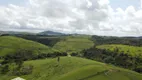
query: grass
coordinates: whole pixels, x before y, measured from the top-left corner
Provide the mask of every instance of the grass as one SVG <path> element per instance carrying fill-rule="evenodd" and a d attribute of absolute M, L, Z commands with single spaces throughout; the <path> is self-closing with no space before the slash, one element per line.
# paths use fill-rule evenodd
<path fill-rule="evenodd" d="M 28 61 L 23 64 L 26 65 L 33 65 L 34 67 L 33 73 L 29 75 L 21 76 L 19 77 L 25 78 L 27 80 L 120 80 L 121 77 L 121 80 L 142 80 L 142 75 L 138 73 L 124 69 L 116 67 L 102 63 L 91 60 L 75 57 L 61 57 L 60 62 L 58 63 L 56 58 L 52 59 L 48 59 L 38 60 Z M 9 80 L 13 78 L 18 77 L 18 76 L 0 75 L 0 80 Z"/>
<path fill-rule="evenodd" d="M 110 50 L 111 51 L 115 51 L 117 47 L 118 50 L 118 53 L 124 52 L 125 53 L 133 56 L 142 55 L 142 47 L 131 46 L 125 45 L 112 44 L 110 45 L 103 45 L 97 46 L 97 48 L 102 49 Z"/>
<path fill-rule="evenodd" d="M 4 60 L 0 59 L 0 63 Z"/>
<path fill-rule="evenodd" d="M 71 37 L 67 37 L 63 40 L 54 45 L 54 47 L 52 47 L 63 52 L 72 52 L 70 53 L 75 52 L 79 52 L 85 49 L 87 49 L 93 46 L 94 44 L 90 39 L 89 41 L 89 37 L 80 37 L 82 36 L 73 37 L 69 36 Z"/>
<path fill-rule="evenodd" d="M 5 56 L 6 54 L 10 54 L 15 52 L 20 49 L 23 49 L 32 50 L 35 54 L 44 53 L 55 51 L 53 50 L 47 46 L 44 45 L 33 41 L 27 40 L 21 38 L 9 36 L 4 36 L 0 37 L 0 56 Z"/>

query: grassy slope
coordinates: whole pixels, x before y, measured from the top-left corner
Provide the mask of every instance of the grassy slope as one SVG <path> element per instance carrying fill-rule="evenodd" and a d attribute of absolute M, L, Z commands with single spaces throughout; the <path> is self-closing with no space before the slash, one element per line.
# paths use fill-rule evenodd
<path fill-rule="evenodd" d="M 27 40 L 20 38 L 9 36 L 2 36 L 4 37 L 0 37 L 0 56 L 3 56 L 10 53 L 14 53 L 16 51 L 20 49 L 31 49 L 35 52 L 33 53 L 44 53 L 52 51 L 51 52 L 53 51 L 48 47 L 42 44 L 28 40 Z"/>
<path fill-rule="evenodd" d="M 78 36 L 74 37 L 66 37 L 66 39 L 61 41 L 56 44 L 55 45 L 53 48 L 57 49 L 64 52 L 78 52 L 84 49 L 86 49 L 91 47 L 95 44 L 93 42 L 89 40 L 89 37 L 83 37 Z"/>
<path fill-rule="evenodd" d="M 34 70 L 32 74 L 31 75 L 21 76 L 22 77 L 28 80 L 120 80 L 121 77 L 121 80 L 142 80 L 142 75 L 135 72 L 120 68 L 115 67 L 110 65 L 108 65 L 94 61 L 86 59 L 74 57 L 61 57 L 60 63 L 57 63 L 57 59 L 56 58 L 52 59 L 37 60 L 33 61 L 29 61 L 24 63 L 26 65 L 30 65 L 30 64 L 34 65 Z M 0 80 L 9 80 L 13 78 L 14 78 L 14 76 L 10 77 L 12 76 L 4 75 L 0 75 Z"/>
<path fill-rule="evenodd" d="M 128 53 L 133 56 L 135 56 L 139 54 L 141 54 L 142 56 L 142 47 L 137 47 L 133 46 L 123 45 L 112 44 L 110 45 L 101 45 L 96 47 L 100 49 L 105 49 L 113 51 L 117 48 L 120 49 L 118 50 L 120 54 L 120 52 Z"/>

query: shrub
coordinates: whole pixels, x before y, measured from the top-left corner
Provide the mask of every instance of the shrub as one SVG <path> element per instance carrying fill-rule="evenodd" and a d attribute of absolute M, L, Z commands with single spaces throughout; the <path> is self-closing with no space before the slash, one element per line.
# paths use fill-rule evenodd
<path fill-rule="evenodd" d="M 4 65 L 1 69 L 1 73 L 3 74 L 7 74 L 5 73 L 9 72 L 9 65 Z"/>

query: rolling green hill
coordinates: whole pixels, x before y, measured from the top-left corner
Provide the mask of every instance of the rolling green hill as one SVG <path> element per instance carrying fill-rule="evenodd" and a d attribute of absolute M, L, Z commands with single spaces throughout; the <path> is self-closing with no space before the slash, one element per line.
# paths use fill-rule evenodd
<path fill-rule="evenodd" d="M 110 45 L 101 45 L 96 47 L 100 49 L 104 49 L 108 50 L 113 51 L 117 50 L 118 52 L 119 53 L 123 52 L 130 55 L 134 56 L 138 55 L 142 55 L 142 47 L 131 46 L 125 45 L 112 44 Z"/>
<path fill-rule="evenodd" d="M 52 59 L 48 59 L 38 60 L 28 61 L 23 64 L 26 65 L 32 65 L 34 66 L 33 73 L 29 75 L 21 76 L 19 77 L 25 78 L 27 80 L 121 80 L 142 80 L 142 75 L 138 73 L 124 69 L 116 67 L 102 63 L 86 59 L 74 57 L 61 57 L 60 60 L 60 62 L 58 63 L 56 58 Z M 10 79 L 14 78 L 18 76 L 11 76 L 7 74 L 8 75 L 0 75 L 0 80 L 12 80 Z"/>
<path fill-rule="evenodd" d="M 4 55 L 13 53 L 17 51 L 18 50 L 23 49 L 28 50 L 32 50 L 35 54 L 44 53 L 55 51 L 53 50 L 47 46 L 44 45 L 33 41 L 27 40 L 21 38 L 9 36 L 3 36 L 1 37 L 0 38 L 0 56 L 4 56 Z"/>
<path fill-rule="evenodd" d="M 73 37 L 69 36 L 71 37 L 66 37 L 65 39 L 61 41 L 56 43 L 53 48 L 54 48 L 63 52 L 72 52 L 70 53 L 75 52 L 79 52 L 83 50 L 83 49 L 87 49 L 93 46 L 94 44 L 90 39 L 89 41 L 89 37 L 73 36 L 75 37 L 71 36 Z"/>

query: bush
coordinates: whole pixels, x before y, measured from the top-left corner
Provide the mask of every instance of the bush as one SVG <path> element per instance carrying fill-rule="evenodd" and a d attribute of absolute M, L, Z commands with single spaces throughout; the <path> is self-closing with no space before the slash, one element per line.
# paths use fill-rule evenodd
<path fill-rule="evenodd" d="M 109 56 L 105 58 L 104 59 L 103 61 L 106 63 L 109 63 L 114 64 L 115 63 L 115 59 L 111 56 Z"/>
<path fill-rule="evenodd" d="M 4 74 L 5 74 L 10 71 L 9 69 L 9 65 L 4 65 L 1 69 L 1 73 Z"/>
<path fill-rule="evenodd" d="M 142 66 L 140 67 L 138 67 L 133 70 L 140 73 L 142 73 Z"/>
<path fill-rule="evenodd" d="M 71 56 L 78 56 L 79 53 L 72 53 Z"/>
<path fill-rule="evenodd" d="M 22 66 L 19 71 L 18 69 L 17 71 L 16 67 L 12 72 L 13 77 L 14 76 L 18 76 L 31 74 L 33 70 L 33 66 L 31 65 L 27 66 Z"/>

